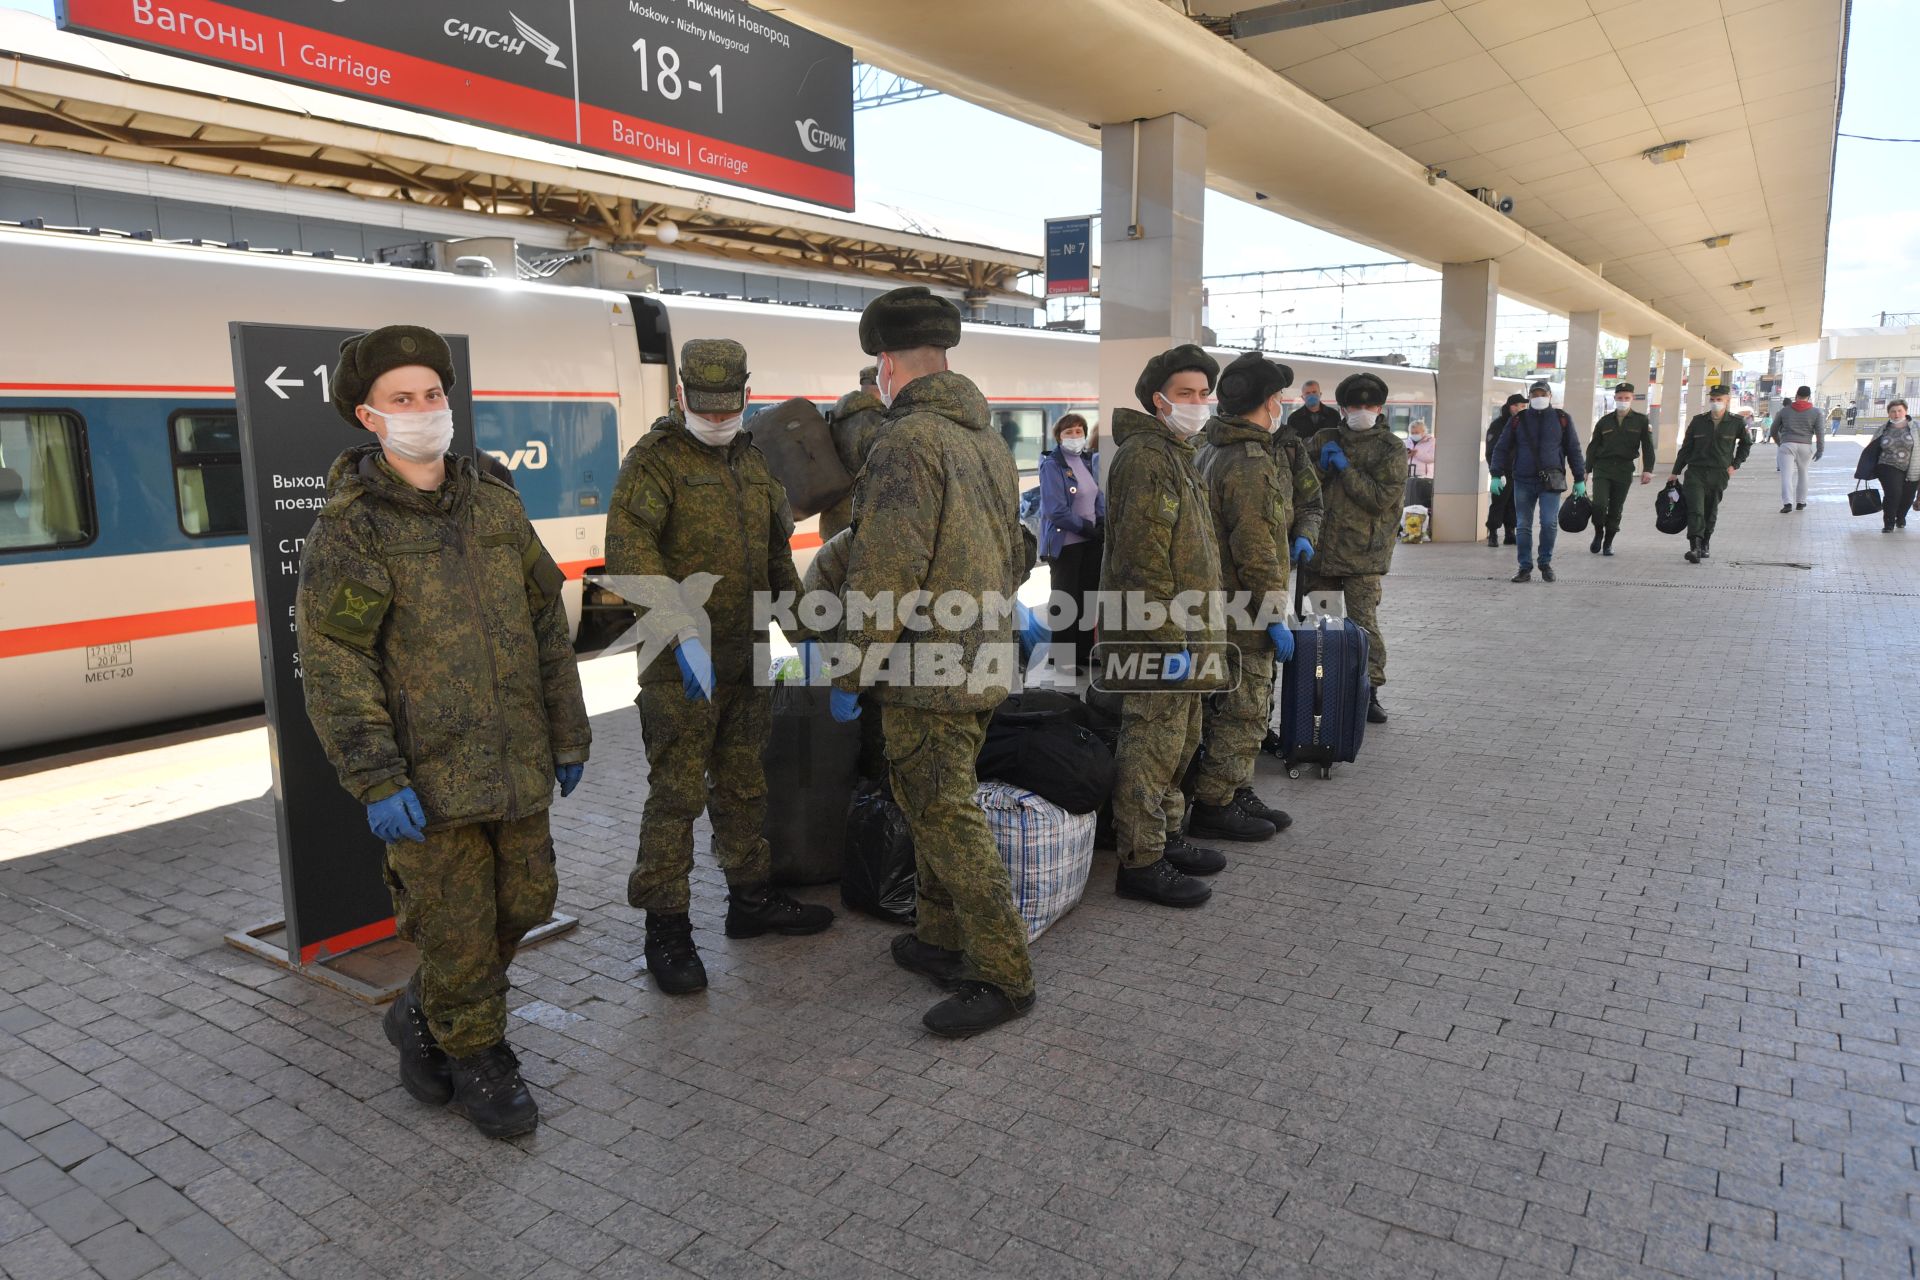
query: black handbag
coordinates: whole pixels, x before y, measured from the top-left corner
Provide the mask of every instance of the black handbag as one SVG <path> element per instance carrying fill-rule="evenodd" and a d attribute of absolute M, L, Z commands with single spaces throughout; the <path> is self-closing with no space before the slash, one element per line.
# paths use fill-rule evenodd
<path fill-rule="evenodd" d="M 1855 517 L 1876 514 L 1882 512 L 1884 500 L 1881 492 L 1878 488 L 1864 487 L 1865 481 L 1858 481 L 1855 489 L 1849 493 L 1848 499 L 1851 512 Z"/>
<path fill-rule="evenodd" d="M 1558 517 L 1558 524 L 1561 531 L 1572 534 L 1584 532 L 1590 525 L 1592 514 L 1592 502 L 1583 495 L 1574 497 L 1563 504 Z"/>

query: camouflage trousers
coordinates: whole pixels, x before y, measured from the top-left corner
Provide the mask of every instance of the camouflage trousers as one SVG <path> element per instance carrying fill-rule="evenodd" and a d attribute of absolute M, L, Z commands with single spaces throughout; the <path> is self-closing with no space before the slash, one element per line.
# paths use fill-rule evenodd
<path fill-rule="evenodd" d="M 1113 801 L 1116 849 L 1122 866 L 1143 867 L 1161 859 L 1167 840 L 1179 834 L 1185 813 L 1185 799 L 1179 784 L 1203 738 L 1203 698 L 1200 694 L 1128 693 L 1122 698 Z"/>
<path fill-rule="evenodd" d="M 427 832 L 425 842 L 402 841 L 387 845 L 385 878 L 395 906 L 397 933 L 418 948 L 421 962 L 413 980 L 433 1035 L 443 1050 L 455 1057 L 470 1056 L 505 1039 L 508 969 L 524 934 L 550 918 L 556 900 L 557 878 L 547 811 L 515 821 L 465 824 Z"/>
<path fill-rule="evenodd" d="M 1367 634 L 1369 642 L 1368 671 L 1370 683 L 1376 687 L 1384 684 L 1387 645 L 1379 624 L 1378 613 L 1382 597 L 1383 575 L 1353 575 L 1345 577 L 1324 576 L 1308 568 L 1305 573 L 1304 591 L 1337 591 L 1342 592 L 1348 616 Z"/>
<path fill-rule="evenodd" d="M 1275 676 L 1275 651 L 1263 636 L 1258 647 L 1250 642 L 1229 656 L 1230 677 L 1237 681 L 1229 691 L 1201 701 L 1211 704 L 1204 713 L 1204 734 L 1207 750 L 1199 770 L 1195 791 L 1196 802 L 1209 805 L 1228 805 L 1239 788 L 1252 784 L 1257 754 L 1271 721 Z"/>
<path fill-rule="evenodd" d="M 904 811 L 914 842 L 918 894 L 916 936 L 926 944 L 963 953 L 969 976 L 995 986 L 1017 999 L 1034 990 L 1025 925 L 1015 908 L 1010 878 L 984 815 L 973 798 L 977 785 L 975 761 L 984 742 L 991 711 L 946 712 L 906 706 L 882 705 L 883 726 L 895 799 Z"/>
<path fill-rule="evenodd" d="M 704 810 L 711 817 L 713 854 L 731 888 L 766 884 L 771 878 L 770 852 L 763 834 L 767 792 L 762 756 L 771 728 L 771 688 L 744 683 L 720 683 L 711 702 L 689 699 L 678 681 L 644 684 L 638 701 L 649 773 L 636 865 L 628 880 L 628 903 L 649 912 L 683 914 L 689 909 L 694 822 Z"/>

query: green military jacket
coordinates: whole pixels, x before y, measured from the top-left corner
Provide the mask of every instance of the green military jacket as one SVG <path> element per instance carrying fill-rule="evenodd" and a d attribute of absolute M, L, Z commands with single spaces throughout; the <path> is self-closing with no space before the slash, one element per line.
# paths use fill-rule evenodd
<path fill-rule="evenodd" d="M 1655 466 L 1655 439 L 1648 416 L 1632 410 L 1623 419 L 1615 410 L 1596 420 L 1585 458 L 1589 471 L 1605 470 L 1617 474 L 1630 474 L 1637 455 L 1642 463 L 1638 470 L 1651 473 Z"/>
<path fill-rule="evenodd" d="M 1178 439 L 1162 421 L 1137 410 L 1119 408 L 1111 419 L 1116 446 L 1106 483 L 1108 533 L 1102 564 L 1100 592 L 1119 593 L 1115 601 L 1127 616 L 1135 613 L 1131 595 L 1168 613 L 1158 627 L 1147 627 L 1138 615 L 1101 619 L 1100 642 L 1137 646 L 1163 657 L 1184 650 L 1200 655 L 1204 644 L 1216 650 L 1227 635 L 1216 597 L 1221 591 L 1222 564 L 1212 509 L 1194 459 L 1194 444 Z M 1184 627 L 1167 607 L 1181 595 L 1204 597 Z M 1197 666 L 1194 676 L 1178 686 L 1182 692 L 1204 692 L 1216 686 L 1204 666 Z M 1125 687 L 1125 681 L 1107 680 L 1108 688 Z M 1164 687 L 1158 680 L 1146 680 L 1141 687 Z"/>
<path fill-rule="evenodd" d="M 1690 465 L 1700 465 L 1725 477 L 1728 468 L 1737 468 L 1745 462 L 1751 450 L 1752 441 L 1743 418 L 1731 412 L 1726 413 L 1716 422 L 1710 411 L 1695 416 L 1688 425 L 1672 468 L 1672 475 L 1679 475 Z"/>
<path fill-rule="evenodd" d="M 1012 632 L 1011 603 L 1025 572 L 1027 554 L 1018 519 L 1018 472 L 1009 449 L 989 427 L 988 402 L 969 378 L 949 370 L 921 376 L 900 389 L 856 484 L 844 586 L 846 600 L 886 602 L 890 607 L 847 618 L 846 642 L 858 649 L 862 669 L 836 675 L 836 684 L 849 691 L 863 688 L 862 672 L 870 672 L 883 703 L 947 711 L 981 711 L 997 706 L 1009 692 L 1020 663 Z M 971 597 L 980 605 L 966 626 L 942 622 L 935 607 L 946 592 Z M 960 678 L 912 679 L 924 666 L 943 656 Z M 927 626 L 903 626 L 916 592 L 925 592 Z"/>
<path fill-rule="evenodd" d="M 1296 536 L 1318 541 L 1323 507 L 1317 473 L 1304 457 L 1304 445 L 1283 427 L 1273 433 L 1243 418 L 1217 415 L 1207 424 L 1194 461 L 1208 494 L 1221 561 L 1222 589 L 1229 593 L 1250 593 L 1249 616 L 1257 616 L 1269 599 L 1276 609 L 1285 610 L 1291 545 Z M 1271 641 L 1262 627 L 1231 636 L 1242 647 L 1271 647 Z"/>
<path fill-rule="evenodd" d="M 836 453 L 848 474 L 857 480 L 879 431 L 885 423 L 887 410 L 877 396 L 864 390 L 857 390 L 843 395 L 828 416 Z M 819 516 L 819 533 L 824 542 L 850 526 L 853 497 L 850 493 Z"/>
<path fill-rule="evenodd" d="M 1375 426 L 1357 431 L 1343 424 L 1317 432 L 1305 445 L 1306 457 L 1319 469 L 1322 445 L 1338 441 L 1350 464 L 1339 471 L 1320 470 L 1324 510 L 1320 537 L 1310 567 L 1318 574 L 1337 577 L 1387 574 L 1400 526 L 1407 474 L 1406 448 L 1399 438 L 1378 421 Z"/>
<path fill-rule="evenodd" d="M 696 609 L 703 608 L 712 625 L 709 645 L 717 681 L 735 684 L 752 682 L 755 648 L 768 642 L 767 628 L 756 625 L 755 592 L 799 592 L 799 580 L 789 544 L 794 525 L 784 490 L 745 431 L 723 447 L 703 444 L 688 431 L 678 409 L 663 418 L 628 452 L 615 485 L 607 521 L 606 571 L 609 575 L 651 577 L 685 585 L 680 592 L 635 592 L 642 633 L 651 643 L 642 645 L 641 684 L 681 682 L 672 644 L 699 631 Z M 712 590 L 701 600 L 704 584 Z"/>
<path fill-rule="evenodd" d="M 418 491 L 389 468 L 375 442 L 343 452 L 328 473 L 328 501 L 304 543 L 296 615 L 306 710 L 346 790 L 368 805 L 412 785 L 433 829 L 480 821 L 512 821 L 545 809 L 551 802 L 555 765 L 586 761 L 591 735 L 561 596 L 563 575 L 536 535 L 513 488 L 479 472 L 468 457 L 449 457 L 447 480 L 437 492 Z"/>

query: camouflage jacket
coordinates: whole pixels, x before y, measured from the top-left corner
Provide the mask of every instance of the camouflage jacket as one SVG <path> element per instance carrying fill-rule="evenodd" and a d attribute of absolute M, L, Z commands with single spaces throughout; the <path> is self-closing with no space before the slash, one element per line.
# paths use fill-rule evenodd
<path fill-rule="evenodd" d="M 1212 595 L 1221 591 L 1221 562 L 1213 515 L 1202 481 L 1193 464 L 1194 445 L 1178 439 L 1161 421 L 1136 410 L 1120 408 L 1113 413 L 1114 454 L 1106 482 L 1108 531 L 1100 581 L 1101 593 L 1119 593 L 1123 614 L 1132 615 L 1126 596 L 1164 608 L 1185 592 Z M 1110 625 L 1102 618 L 1100 642 L 1140 646 L 1160 654 L 1215 646 L 1226 637 L 1218 610 L 1198 607 L 1186 627 L 1171 612 L 1158 627 L 1141 627 L 1139 617 L 1123 616 Z M 1182 691 L 1205 692 L 1214 686 L 1202 677 L 1181 684 Z M 1109 687 L 1123 687 L 1123 682 L 1109 679 Z"/>
<path fill-rule="evenodd" d="M 990 709 L 1006 698 L 1018 661 L 1010 615 L 1012 597 L 1023 577 L 1026 551 L 1018 519 L 1018 474 L 1010 451 L 989 426 L 987 401 L 970 379 L 950 370 L 917 378 L 899 391 L 855 487 L 852 536 L 844 584 L 847 599 L 883 600 L 892 605 L 879 617 L 850 617 L 846 640 L 859 650 L 864 667 L 883 650 L 900 678 L 878 682 L 883 702 L 951 711 Z M 949 591 L 987 602 L 989 594 L 1001 597 L 1002 609 L 981 608 L 972 625 L 949 629 L 933 617 L 932 604 Z M 963 674 L 958 683 L 909 683 L 906 669 L 922 665 L 921 652 L 951 656 Z M 902 606 L 914 591 L 928 593 L 927 626 L 902 634 Z M 844 690 L 862 688 L 859 671 L 835 678 Z"/>
<path fill-rule="evenodd" d="M 556 765 L 586 761 L 591 735 L 561 596 L 563 575 L 538 539 L 513 489 L 478 472 L 469 458 L 449 458 L 447 482 L 436 493 L 418 491 L 391 470 L 376 443 L 343 452 L 328 473 L 328 500 L 305 542 L 296 615 L 307 712 L 343 784 L 361 803 L 373 803 L 412 785 L 433 828 L 480 821 L 511 821 L 548 807 Z"/>
<path fill-rule="evenodd" d="M 1291 544 L 1296 536 L 1318 541 L 1323 511 L 1317 472 L 1305 461 L 1303 445 L 1282 427 L 1273 433 L 1243 418 L 1217 415 L 1207 425 L 1194 462 L 1207 490 L 1220 552 L 1222 589 L 1229 593 L 1244 591 L 1251 594 L 1250 612 L 1257 612 L 1269 599 L 1276 609 L 1285 609 Z M 1236 643 L 1259 647 L 1271 644 L 1263 629 L 1233 636 Z"/>
<path fill-rule="evenodd" d="M 785 492 L 745 432 L 723 447 L 705 445 L 691 435 L 677 409 L 663 418 L 628 452 L 615 485 L 607 520 L 606 571 L 610 576 L 656 579 L 652 584 L 619 583 L 640 616 L 642 684 L 681 681 L 672 648 L 681 638 L 700 632 L 700 609 L 711 624 L 704 638 L 720 682 L 751 683 L 755 646 L 767 643 L 766 628 L 756 627 L 755 592 L 798 592 L 800 583 L 789 545 L 794 526 Z"/>
<path fill-rule="evenodd" d="M 1396 543 L 1407 477 L 1406 449 L 1402 441 L 1379 420 L 1375 426 L 1357 431 L 1345 425 L 1320 430 L 1305 445 L 1306 458 L 1320 471 L 1323 500 L 1322 531 L 1311 566 L 1317 573 L 1337 577 L 1387 574 Z M 1335 472 L 1320 468 L 1321 447 L 1330 440 L 1339 443 L 1348 460 L 1348 467 Z"/>
<path fill-rule="evenodd" d="M 857 479 L 886 416 L 886 408 L 876 396 L 862 389 L 845 394 L 828 415 L 835 450 L 848 474 Z M 850 493 L 819 514 L 818 529 L 823 542 L 848 528 L 851 522 L 852 497 Z"/>
<path fill-rule="evenodd" d="M 1728 468 L 1737 468 L 1744 464 L 1751 450 L 1752 440 L 1742 417 L 1729 411 L 1716 422 L 1710 411 L 1694 416 L 1688 424 L 1670 473 L 1679 476 L 1687 466 L 1700 466 L 1706 471 L 1724 474 Z"/>

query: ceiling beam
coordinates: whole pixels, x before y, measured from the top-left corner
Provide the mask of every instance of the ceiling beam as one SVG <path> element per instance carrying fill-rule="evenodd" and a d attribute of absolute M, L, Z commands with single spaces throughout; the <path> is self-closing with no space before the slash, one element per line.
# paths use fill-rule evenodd
<path fill-rule="evenodd" d="M 1277 2 L 1237 12 L 1227 17 L 1194 15 L 1202 25 L 1215 32 L 1237 40 L 1426 3 L 1436 0 L 1277 0 Z"/>

